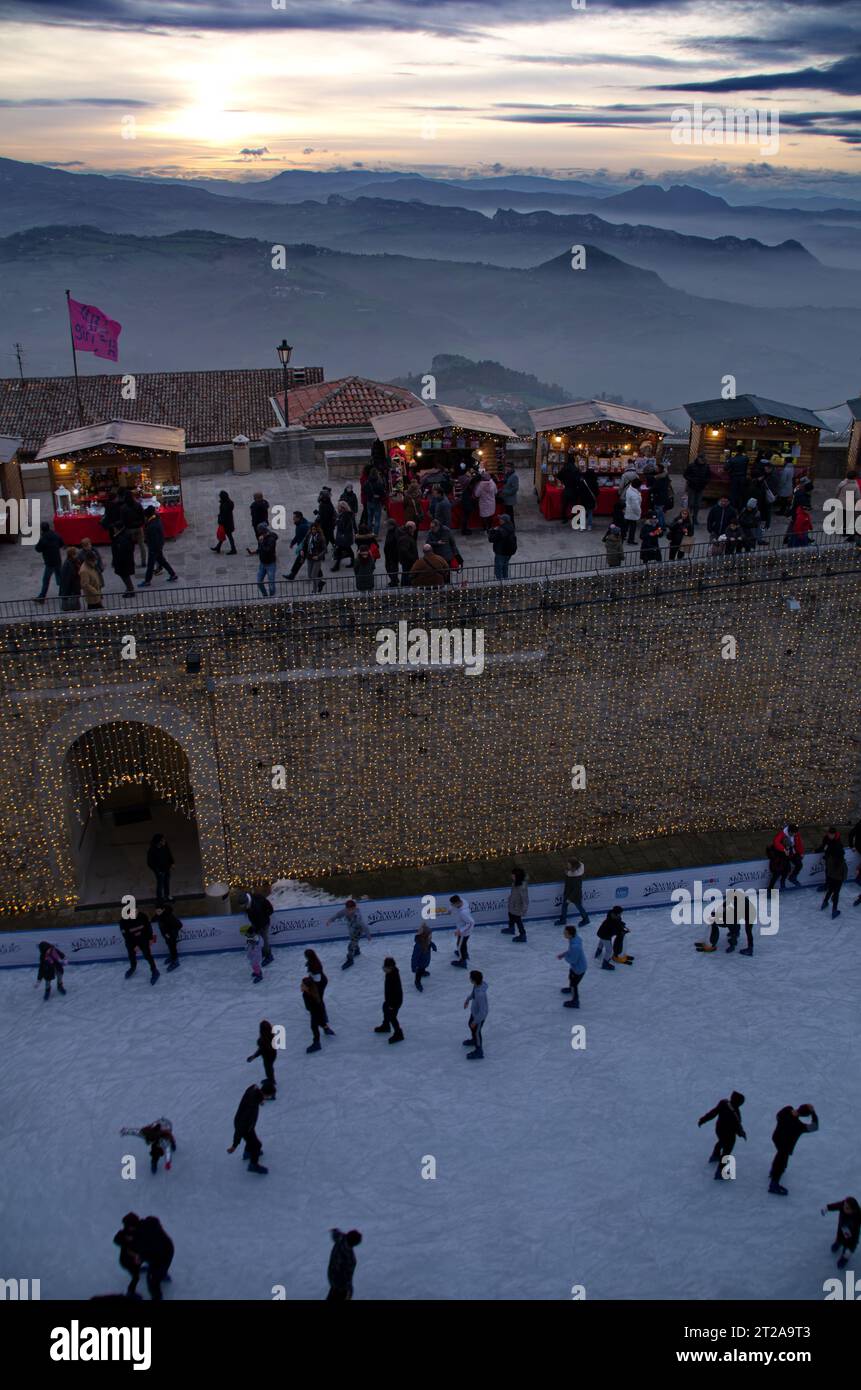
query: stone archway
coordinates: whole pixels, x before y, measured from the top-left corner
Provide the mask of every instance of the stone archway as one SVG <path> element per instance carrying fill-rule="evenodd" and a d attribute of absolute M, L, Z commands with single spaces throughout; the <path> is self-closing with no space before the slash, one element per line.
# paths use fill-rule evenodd
<path fill-rule="evenodd" d="M 184 809 L 192 810 L 199 849 L 203 883 L 222 880 L 227 870 L 220 788 L 214 746 L 207 730 L 200 728 L 194 720 L 171 705 L 124 691 L 82 702 L 56 722 L 45 736 L 34 770 L 41 797 L 43 821 L 52 850 L 52 865 L 59 896 L 69 907 L 79 902 L 80 845 L 74 843 L 74 826 L 80 823 L 80 808 L 71 807 L 75 783 L 70 777 L 70 752 L 84 740 L 98 738 L 98 731 L 117 725 L 136 726 L 145 740 L 144 729 L 153 730 L 154 742 L 175 744 L 187 770 L 189 805 Z M 152 786 L 152 768 L 129 765 L 128 785 Z M 164 785 L 163 777 L 156 788 L 170 802 L 178 788 Z"/>

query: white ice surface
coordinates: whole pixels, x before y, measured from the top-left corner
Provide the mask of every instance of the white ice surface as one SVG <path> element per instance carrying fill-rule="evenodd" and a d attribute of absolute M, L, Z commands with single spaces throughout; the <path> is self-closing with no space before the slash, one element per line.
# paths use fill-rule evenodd
<path fill-rule="evenodd" d="M 124 1288 L 112 1240 L 124 1211 L 158 1215 L 177 1245 L 170 1299 L 269 1298 L 280 1283 L 291 1300 L 324 1297 L 330 1226 L 362 1229 L 355 1297 L 389 1299 L 565 1299 L 581 1283 L 588 1298 L 822 1299 L 822 1281 L 836 1272 L 829 1248 L 836 1222 L 819 1207 L 861 1189 L 861 1073 L 858 1038 L 861 914 L 848 883 L 840 919 L 819 913 L 817 891 L 784 893 L 779 934 L 757 939 L 754 959 L 694 952 L 701 929 L 671 925 L 668 908 L 626 914 L 635 965 L 601 973 L 591 956 L 598 918 L 583 932 L 589 960 L 580 1013 L 563 1009 L 560 928 L 531 924 L 526 947 L 488 927 L 473 934 L 472 963 L 486 972 L 490 1002 L 485 1061 L 464 1060 L 466 973 L 450 967 L 451 932 L 440 930 L 424 995 L 416 994 L 409 971 L 412 936 L 375 938 L 347 974 L 335 944 L 320 949 L 331 981 L 326 1001 L 337 1036 L 308 1057 L 309 1028 L 299 992 L 302 947 L 281 947 L 261 986 L 252 986 L 242 953 L 191 958 L 151 988 L 145 965 L 126 983 L 122 964 L 80 965 L 67 970 L 68 996 L 44 1003 L 29 971 L 0 970 L 0 1082 L 4 1163 L 0 1200 L 0 1275 L 41 1279 L 42 1298 L 85 1297 Z M 263 1017 L 286 1026 L 287 1046 L 277 1062 L 278 1100 L 262 1108 L 259 1125 L 268 1177 L 247 1174 L 239 1153 L 227 1156 L 235 1105 L 262 1068 L 245 1062 Z M 696 1128 L 696 1119 L 735 1087 L 746 1093 L 736 1181 L 714 1182 L 708 1162 L 714 1127 Z M 788 1198 L 766 1193 L 775 1112 L 803 1101 L 814 1102 L 822 1130 L 800 1139 L 787 1173 Z M 392 1048 L 371 1030 L 380 1018 L 383 956 L 395 955 L 405 980 L 404 1043 Z M 118 1130 L 170 1116 L 180 1145 L 173 1171 L 151 1176 L 143 1143 Z M 569 1046 L 574 1023 L 587 1026 L 585 1052 Z M 126 1152 L 139 1159 L 135 1181 L 119 1176 Z M 436 1159 L 436 1180 L 419 1176 L 426 1155 Z"/>

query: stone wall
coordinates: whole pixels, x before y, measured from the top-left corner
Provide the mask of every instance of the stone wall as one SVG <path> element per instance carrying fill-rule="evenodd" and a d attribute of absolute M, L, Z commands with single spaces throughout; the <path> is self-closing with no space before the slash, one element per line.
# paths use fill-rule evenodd
<path fill-rule="evenodd" d="M 857 721 L 860 551 L 843 544 L 819 554 L 799 551 L 579 578 L 182 609 L 37 621 L 3 628 L 0 740 L 6 774 L 0 787 L 0 908 L 4 913 L 75 904 L 76 893 L 67 751 L 78 734 L 113 720 L 138 721 L 169 733 L 188 754 L 206 880 L 240 882 L 500 855 L 728 827 L 768 827 L 785 815 L 803 822 L 844 821 L 857 812 L 861 753 Z M 479 676 L 451 667 L 395 669 L 377 664 L 378 630 L 404 620 L 412 627 L 477 630 L 484 633 L 485 669 Z M 571 769 L 585 767 L 586 788 L 573 791 Z M 187 653 L 203 657 L 199 674 L 186 673 Z M 286 768 L 286 790 L 271 787 L 276 767 Z M 738 644 L 734 660 L 721 657 L 728 636 Z M 787 595 L 798 595 L 800 611 L 788 607 Z M 122 656 L 132 635 L 137 656 Z"/>

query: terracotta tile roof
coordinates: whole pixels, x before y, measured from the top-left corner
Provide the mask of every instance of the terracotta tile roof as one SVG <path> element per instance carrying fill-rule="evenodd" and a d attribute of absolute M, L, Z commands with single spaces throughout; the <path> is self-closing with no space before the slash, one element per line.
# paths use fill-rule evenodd
<path fill-rule="evenodd" d="M 301 424 L 308 428 L 345 427 L 369 427 L 371 418 L 421 404 L 417 397 L 407 389 L 392 386 L 355 376 L 349 376 L 335 381 L 296 388 L 289 391 L 289 419 L 291 424 Z M 283 412 L 283 391 L 277 397 L 279 407 Z"/>
<path fill-rule="evenodd" d="M 278 421 L 271 402 L 284 383 L 281 367 L 183 372 L 135 373 L 136 399 L 124 400 L 121 394 L 121 377 L 117 373 L 80 376 L 80 388 L 86 424 L 121 418 L 141 420 L 184 428 L 188 448 L 227 443 L 241 433 L 255 440 Z M 73 376 L 0 380 L 0 434 L 23 437 L 22 454 L 33 457 L 49 435 L 80 427 Z M 294 380 L 297 372 L 304 370 L 307 379 L 322 383 L 323 368 L 289 368 Z"/>

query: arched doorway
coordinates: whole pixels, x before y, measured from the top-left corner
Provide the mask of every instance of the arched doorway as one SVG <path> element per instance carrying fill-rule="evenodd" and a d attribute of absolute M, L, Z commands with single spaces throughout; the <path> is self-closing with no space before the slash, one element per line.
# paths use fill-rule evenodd
<path fill-rule="evenodd" d="M 169 841 L 175 860 L 171 890 L 174 897 L 199 893 L 202 888 L 201 852 L 189 758 L 180 743 L 165 729 L 139 721 L 119 719 L 94 726 L 79 735 L 69 747 L 64 760 L 65 798 L 70 845 L 76 870 L 78 905 L 92 907 L 118 902 L 124 894 L 132 894 L 143 902 L 154 898 L 154 882 L 145 860 L 153 834 L 163 833 Z"/>

